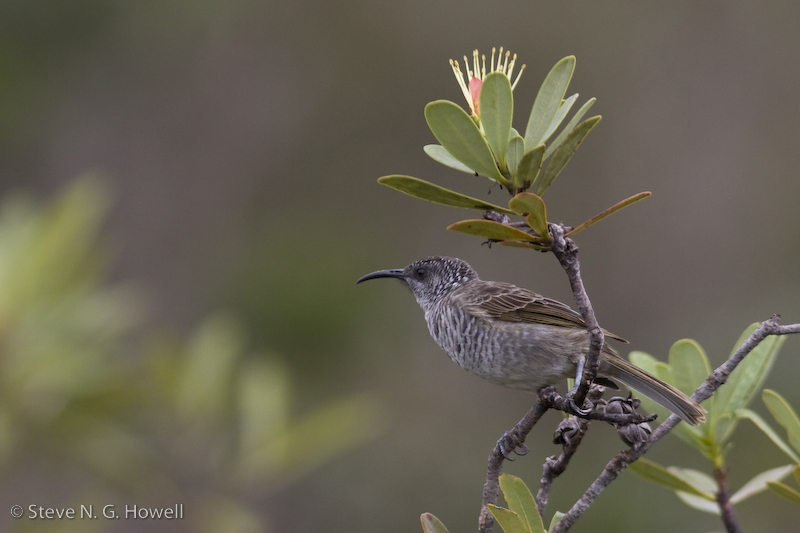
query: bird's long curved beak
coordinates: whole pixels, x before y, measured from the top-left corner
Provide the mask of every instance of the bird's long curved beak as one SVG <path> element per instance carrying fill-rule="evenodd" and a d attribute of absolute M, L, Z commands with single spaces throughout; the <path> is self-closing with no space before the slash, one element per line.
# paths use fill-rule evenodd
<path fill-rule="evenodd" d="M 366 275 L 357 280 L 357 284 L 368 280 L 380 278 L 391 278 L 404 279 L 403 269 L 390 269 L 386 270 L 380 270 Z"/>

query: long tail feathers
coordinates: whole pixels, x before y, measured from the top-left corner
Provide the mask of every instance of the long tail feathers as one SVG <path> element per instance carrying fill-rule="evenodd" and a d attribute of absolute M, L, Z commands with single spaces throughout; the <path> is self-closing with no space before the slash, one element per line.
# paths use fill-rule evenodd
<path fill-rule="evenodd" d="M 694 426 L 706 421 L 705 413 L 707 412 L 703 407 L 678 389 L 637 367 L 623 358 L 617 356 L 603 357 L 604 366 L 603 370 L 611 379 L 616 380 L 644 395 L 673 412 L 689 424 Z"/>

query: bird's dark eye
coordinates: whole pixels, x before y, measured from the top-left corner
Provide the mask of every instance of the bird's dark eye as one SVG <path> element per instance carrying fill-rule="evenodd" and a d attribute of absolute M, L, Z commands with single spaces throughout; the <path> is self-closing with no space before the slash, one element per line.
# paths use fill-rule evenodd
<path fill-rule="evenodd" d="M 422 267 L 415 269 L 415 277 L 419 280 L 425 279 L 424 278 L 426 274 L 426 269 Z"/>

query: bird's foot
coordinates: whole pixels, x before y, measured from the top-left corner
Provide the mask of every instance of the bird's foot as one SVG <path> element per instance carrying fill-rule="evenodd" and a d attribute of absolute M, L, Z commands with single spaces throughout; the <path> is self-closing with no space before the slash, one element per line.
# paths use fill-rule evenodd
<path fill-rule="evenodd" d="M 585 409 L 577 405 L 574 399 L 575 394 L 577 393 L 583 378 L 583 373 L 585 362 L 582 357 L 577 363 L 576 370 L 576 374 L 573 386 L 566 396 L 568 413 L 585 418 L 590 414 L 594 407 L 591 402 L 584 401 L 584 405 L 588 404 L 588 408 Z"/>
<path fill-rule="evenodd" d="M 578 406 L 573 397 L 572 394 L 568 394 L 566 398 L 567 402 L 567 407 L 571 414 L 582 417 L 586 417 L 592 412 L 593 408 L 590 402 L 584 402 L 584 406 L 588 403 L 589 407 L 585 409 Z"/>
<path fill-rule="evenodd" d="M 505 432 L 502 437 L 498 440 L 496 445 L 498 450 L 505 459 L 511 461 L 515 460 L 510 455 L 512 451 L 519 456 L 523 456 L 527 454 L 530 448 L 523 444 L 517 445 L 516 440 L 509 432 Z"/>

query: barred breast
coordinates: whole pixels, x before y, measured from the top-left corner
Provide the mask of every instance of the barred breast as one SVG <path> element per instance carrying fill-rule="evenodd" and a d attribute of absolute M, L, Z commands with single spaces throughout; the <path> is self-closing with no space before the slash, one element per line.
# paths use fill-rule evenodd
<path fill-rule="evenodd" d="M 514 323 L 491 322 L 467 313 L 444 298 L 438 304 L 426 310 L 425 316 L 431 336 L 453 361 L 466 370 L 490 381 L 503 386 L 535 392 L 546 386 L 557 383 L 564 378 L 574 376 L 576 366 L 572 359 L 576 344 L 584 344 L 588 350 L 588 335 L 586 331 L 566 332 L 561 328 L 545 325 Z"/>

